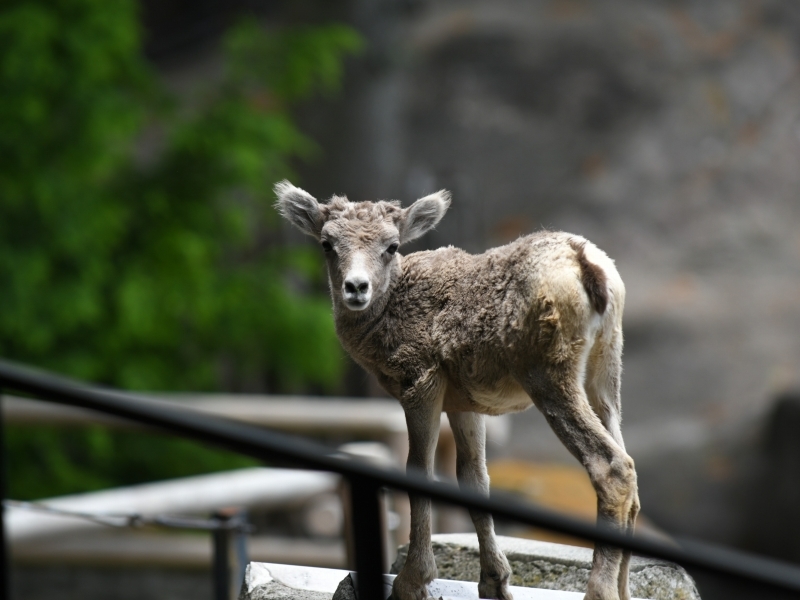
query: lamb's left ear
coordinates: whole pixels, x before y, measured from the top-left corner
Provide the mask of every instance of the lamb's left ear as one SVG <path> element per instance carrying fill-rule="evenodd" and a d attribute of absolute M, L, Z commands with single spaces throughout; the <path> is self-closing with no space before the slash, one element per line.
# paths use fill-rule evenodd
<path fill-rule="evenodd" d="M 409 242 L 419 237 L 437 225 L 451 204 L 451 193 L 446 190 L 441 190 L 419 199 L 409 207 L 403 210 L 399 225 L 401 243 Z"/>
<path fill-rule="evenodd" d="M 319 239 L 321 230 L 325 222 L 324 210 L 317 200 L 307 192 L 294 186 L 287 179 L 275 184 L 274 190 L 277 197 L 276 206 L 279 213 L 299 229 L 305 233 Z"/>

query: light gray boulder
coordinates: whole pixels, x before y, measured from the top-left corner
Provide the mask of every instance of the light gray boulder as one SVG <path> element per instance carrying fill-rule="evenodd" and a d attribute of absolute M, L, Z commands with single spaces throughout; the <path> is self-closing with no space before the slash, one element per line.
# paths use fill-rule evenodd
<path fill-rule="evenodd" d="M 585 592 L 591 567 L 592 553 L 590 549 L 512 537 L 498 536 L 498 542 L 510 562 L 513 573 L 510 584 L 517 586 L 580 592 Z M 699 600 L 700 596 L 693 580 L 685 570 L 679 566 L 665 561 L 634 556 L 631 562 L 630 589 L 633 597 L 656 600 Z M 466 581 L 478 581 L 480 571 L 477 536 L 473 534 L 439 534 L 432 537 L 434 554 L 438 570 L 438 578 Z M 408 547 L 402 546 L 390 572 L 397 574 L 405 562 Z"/>

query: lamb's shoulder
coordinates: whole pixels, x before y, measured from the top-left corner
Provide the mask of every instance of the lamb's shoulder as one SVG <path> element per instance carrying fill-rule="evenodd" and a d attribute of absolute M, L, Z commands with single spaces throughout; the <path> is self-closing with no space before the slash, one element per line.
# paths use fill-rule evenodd
<path fill-rule="evenodd" d="M 436 329 L 443 340 L 451 340 L 460 345 L 466 343 L 473 345 L 487 344 L 491 346 L 508 344 L 507 335 L 521 328 L 529 310 L 535 290 L 535 258 L 529 239 L 522 238 L 514 242 L 473 257 L 468 266 L 455 276 L 450 278 L 451 285 L 446 308 L 436 318 Z"/>
<path fill-rule="evenodd" d="M 458 295 L 459 282 L 468 270 L 475 257 L 457 248 L 447 247 L 436 250 L 418 252 L 402 257 L 401 273 L 390 292 L 391 296 L 381 319 L 381 334 L 388 342 L 390 347 L 397 348 L 403 353 L 429 354 L 434 343 L 432 335 L 438 315 L 449 310 Z"/>

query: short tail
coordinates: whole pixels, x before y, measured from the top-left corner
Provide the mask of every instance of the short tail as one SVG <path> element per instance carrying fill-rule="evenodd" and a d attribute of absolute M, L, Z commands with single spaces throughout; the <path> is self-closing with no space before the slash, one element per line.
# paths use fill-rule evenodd
<path fill-rule="evenodd" d="M 583 286 L 587 293 L 590 302 L 595 311 L 600 315 L 604 314 L 608 304 L 608 289 L 606 273 L 597 265 L 590 262 L 585 255 L 585 241 L 580 241 L 571 240 L 570 245 L 575 250 L 577 259 L 581 273 L 581 279 Z"/>

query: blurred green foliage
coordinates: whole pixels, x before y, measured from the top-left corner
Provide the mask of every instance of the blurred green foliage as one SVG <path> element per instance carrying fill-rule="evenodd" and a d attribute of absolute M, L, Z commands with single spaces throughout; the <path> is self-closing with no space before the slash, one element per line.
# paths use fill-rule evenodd
<path fill-rule="evenodd" d="M 268 30 L 251 20 L 232 28 L 222 42 L 224 66 L 219 77 L 197 94 L 170 94 L 141 54 L 137 3 L 132 0 L 5 0 L 0 13 L 0 356 L 125 389 L 202 391 L 268 381 L 273 390 L 286 391 L 309 385 L 333 390 L 344 365 L 331 320 L 329 300 L 319 293 L 322 263 L 305 248 L 288 249 L 280 244 L 271 188 L 275 181 L 291 175 L 290 162 L 313 157 L 317 147 L 296 127 L 291 110 L 298 101 L 337 89 L 345 56 L 361 49 L 361 39 L 351 28 L 335 25 Z M 95 432 L 79 441 L 42 431 L 53 440 L 49 454 L 81 454 L 83 446 L 118 455 L 125 454 L 111 437 Z M 26 436 L 10 436 L 12 463 L 25 455 L 14 448 Z M 89 487 L 103 487 L 108 478 Z"/>

